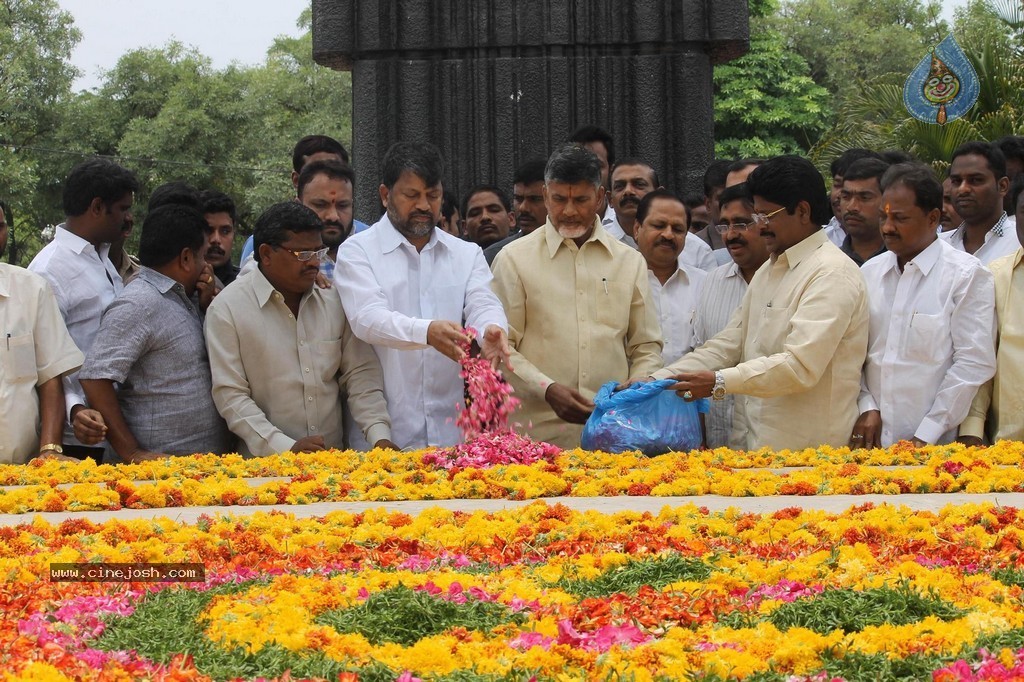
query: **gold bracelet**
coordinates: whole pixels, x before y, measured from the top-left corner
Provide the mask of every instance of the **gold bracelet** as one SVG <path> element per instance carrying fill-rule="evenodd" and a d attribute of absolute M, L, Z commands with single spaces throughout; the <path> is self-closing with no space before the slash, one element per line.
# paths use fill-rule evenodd
<path fill-rule="evenodd" d="M 51 443 L 40 446 L 39 451 L 40 455 L 50 452 L 63 455 L 63 449 L 61 444 L 55 443 Z"/>

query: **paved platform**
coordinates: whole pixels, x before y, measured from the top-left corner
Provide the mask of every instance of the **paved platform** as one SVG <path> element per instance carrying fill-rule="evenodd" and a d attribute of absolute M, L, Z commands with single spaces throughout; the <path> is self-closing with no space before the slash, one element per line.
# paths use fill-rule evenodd
<path fill-rule="evenodd" d="M 632 511 L 656 513 L 665 506 L 680 506 L 692 504 L 713 511 L 721 511 L 732 507 L 744 512 L 771 513 L 789 507 L 840 513 L 852 506 L 867 504 L 901 506 L 920 511 L 938 511 L 949 505 L 989 503 L 1002 506 L 1024 507 L 1024 493 L 957 494 L 792 496 L 744 497 L 705 496 L 665 497 L 558 497 L 541 499 L 551 505 L 561 504 L 578 511 L 593 510 L 605 513 Z M 180 507 L 149 509 L 126 509 L 114 511 L 52 512 L 33 512 L 22 514 L 0 514 L 0 527 L 32 522 L 37 517 L 54 524 L 70 519 L 86 519 L 99 523 L 115 519 L 145 519 L 165 517 L 187 524 L 194 524 L 201 515 L 223 515 L 246 516 L 261 512 L 280 511 L 301 518 L 319 517 L 334 511 L 360 513 L 370 509 L 381 509 L 413 515 L 432 507 L 464 511 L 496 511 L 519 508 L 535 501 L 452 499 L 382 502 L 341 502 L 294 505 Z"/>

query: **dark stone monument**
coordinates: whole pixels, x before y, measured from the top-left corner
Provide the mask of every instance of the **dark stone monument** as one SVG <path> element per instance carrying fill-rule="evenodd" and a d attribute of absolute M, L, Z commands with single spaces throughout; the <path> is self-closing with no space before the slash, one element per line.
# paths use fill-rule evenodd
<path fill-rule="evenodd" d="M 424 140 L 438 145 L 447 161 L 446 186 L 461 194 L 473 185 L 487 182 L 510 188 L 514 167 L 530 158 L 545 157 L 579 125 L 596 124 L 613 134 L 617 157 L 638 156 L 651 161 L 667 186 L 680 192 L 700 190 L 702 172 L 713 156 L 712 65 L 742 56 L 750 45 L 747 0 L 313 0 L 313 53 L 318 64 L 353 72 L 353 155 L 357 173 L 357 213 L 370 221 L 379 215 L 380 162 L 386 149 L 397 140 Z"/>

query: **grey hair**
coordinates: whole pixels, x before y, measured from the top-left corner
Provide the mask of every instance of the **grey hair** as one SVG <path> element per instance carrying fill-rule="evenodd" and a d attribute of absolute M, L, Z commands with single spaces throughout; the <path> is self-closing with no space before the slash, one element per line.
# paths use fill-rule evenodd
<path fill-rule="evenodd" d="M 576 144 L 567 144 L 555 150 L 550 156 L 545 169 L 544 175 L 545 183 L 556 182 L 570 184 L 576 184 L 582 182 L 588 182 L 597 187 L 601 187 L 601 166 L 598 158 L 591 150 Z"/>

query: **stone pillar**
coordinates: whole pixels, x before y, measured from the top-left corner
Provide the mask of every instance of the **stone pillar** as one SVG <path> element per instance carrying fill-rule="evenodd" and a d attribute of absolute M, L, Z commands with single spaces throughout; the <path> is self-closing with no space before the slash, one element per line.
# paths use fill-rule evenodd
<path fill-rule="evenodd" d="M 357 171 L 357 216 L 372 221 L 379 215 L 380 162 L 386 149 L 397 140 L 426 140 L 439 146 L 448 164 L 445 183 L 460 196 L 474 184 L 491 183 L 511 189 L 512 172 L 523 160 L 546 156 L 579 125 L 592 124 L 608 129 L 615 141 L 617 157 L 638 156 L 653 163 L 666 186 L 679 192 L 700 190 L 702 174 L 713 154 L 712 65 L 741 56 L 749 47 L 747 0 L 313 0 L 313 52 L 318 64 L 353 71 L 353 163 Z"/>

